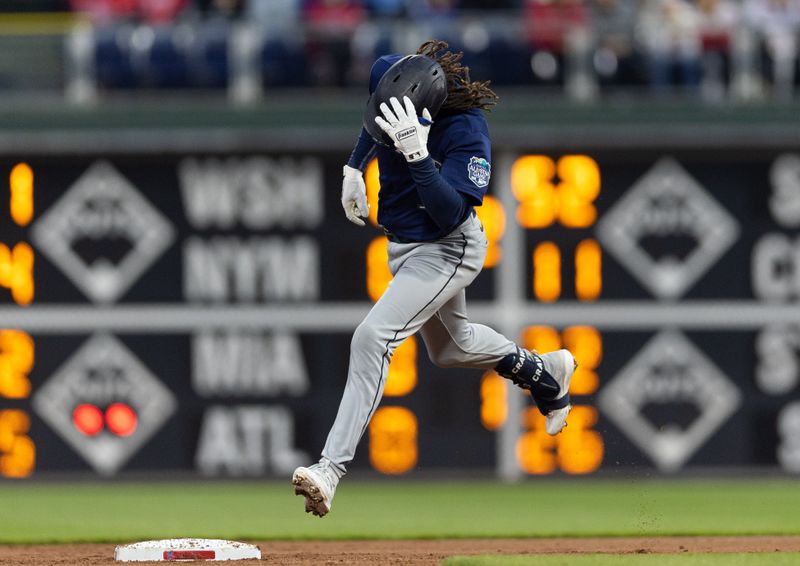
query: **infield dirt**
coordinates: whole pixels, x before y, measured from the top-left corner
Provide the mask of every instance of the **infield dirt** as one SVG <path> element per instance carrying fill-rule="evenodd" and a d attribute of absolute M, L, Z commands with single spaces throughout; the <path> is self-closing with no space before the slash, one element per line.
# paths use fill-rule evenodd
<path fill-rule="evenodd" d="M 272 541 L 256 543 L 262 549 L 263 563 L 299 566 L 312 565 L 378 565 L 382 564 L 405 565 L 439 565 L 445 558 L 456 555 L 497 554 L 564 554 L 597 553 L 626 554 L 633 553 L 794 552 L 800 552 L 800 536 L 754 536 L 750 537 L 679 537 L 607 538 L 479 539 L 369 541 Z M 0 546 L 0 564 L 12 566 L 48 565 L 71 566 L 101 566 L 118 564 L 113 559 L 115 544 L 65 544 L 61 545 L 16 545 Z"/>

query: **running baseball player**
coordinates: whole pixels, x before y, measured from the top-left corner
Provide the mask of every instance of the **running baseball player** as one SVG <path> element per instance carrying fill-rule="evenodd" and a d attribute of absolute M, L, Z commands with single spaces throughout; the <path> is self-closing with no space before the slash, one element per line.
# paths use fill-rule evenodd
<path fill-rule="evenodd" d="M 482 270 L 488 241 L 473 208 L 481 205 L 492 173 L 489 131 L 482 111 L 495 104 L 498 98 L 486 82 L 473 82 L 460 62 L 463 53 L 446 52 L 446 42 L 428 41 L 413 56 L 384 55 L 372 66 L 370 93 L 361 136 L 343 172 L 342 203 L 347 218 L 362 227 L 369 211 L 362 172 L 377 152 L 380 175 L 378 220 L 388 236 L 389 267 L 394 279 L 355 332 L 351 344 L 348 378 L 338 412 L 318 464 L 295 469 L 292 480 L 296 494 L 305 497 L 305 510 L 321 517 L 330 511 L 334 494 L 380 401 L 393 352 L 407 337 L 420 332 L 431 361 L 441 367 L 491 369 L 529 392 L 546 419 L 546 431 L 554 436 L 564 428 L 571 406 L 568 390 L 576 362 L 567 349 L 541 355 L 526 350 L 487 326 L 468 321 L 464 291 Z"/>

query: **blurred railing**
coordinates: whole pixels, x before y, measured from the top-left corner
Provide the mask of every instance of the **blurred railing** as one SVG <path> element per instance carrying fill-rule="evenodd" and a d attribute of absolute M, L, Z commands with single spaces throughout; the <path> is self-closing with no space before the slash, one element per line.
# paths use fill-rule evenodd
<path fill-rule="evenodd" d="M 82 18 L 76 14 L 21 13 L 17 14 L 0 14 L 0 93 L 5 94 L 24 92 L 61 92 L 65 83 L 65 70 L 66 60 L 64 46 L 65 39 L 81 25 Z"/>
<path fill-rule="evenodd" d="M 685 46 L 665 46 L 652 39 L 639 18 L 623 30 L 606 28 L 601 20 L 589 18 L 577 23 L 500 14 L 463 14 L 456 19 L 423 21 L 385 20 L 367 21 L 349 29 L 335 26 L 256 23 L 246 20 L 193 18 L 159 26 L 128 21 L 93 26 L 75 15 L 0 15 L 0 93 L 61 90 L 71 103 L 88 103 L 115 93 L 170 90 L 226 93 L 233 103 L 255 103 L 272 90 L 303 87 L 364 87 L 373 59 L 388 52 L 411 52 L 431 36 L 448 40 L 453 48 L 465 51 L 464 60 L 476 78 L 492 80 L 495 85 L 521 86 L 585 101 L 608 96 L 677 96 L 710 101 L 790 99 L 797 94 L 797 40 L 790 49 L 772 50 L 769 39 L 743 23 L 711 38 L 697 31 L 687 56 Z"/>

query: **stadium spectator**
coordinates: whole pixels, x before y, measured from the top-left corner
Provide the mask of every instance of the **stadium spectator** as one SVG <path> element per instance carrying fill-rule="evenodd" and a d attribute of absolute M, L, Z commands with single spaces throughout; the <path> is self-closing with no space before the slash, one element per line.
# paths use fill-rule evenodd
<path fill-rule="evenodd" d="M 591 21 L 596 40 L 596 46 L 593 61 L 594 69 L 602 83 L 621 84 L 630 84 L 636 81 L 636 71 L 635 56 L 632 41 L 636 12 L 634 0 L 592 0 L 590 7 Z"/>
<path fill-rule="evenodd" d="M 243 14 L 244 8 L 245 0 L 195 0 L 197 5 L 204 14 L 208 16 L 229 19 L 233 19 L 239 17 Z M 252 0 L 248 0 L 249 4 Z"/>
<path fill-rule="evenodd" d="M 719 50 L 729 50 L 731 38 L 739 21 L 739 5 L 727 0 L 698 0 L 701 36 L 704 49 Z"/>
<path fill-rule="evenodd" d="M 745 20 L 758 35 L 771 65 L 766 74 L 771 74 L 775 94 L 779 96 L 787 96 L 791 94 L 794 81 L 798 47 L 798 33 L 800 33 L 800 0 L 745 0 L 744 9 Z"/>
<path fill-rule="evenodd" d="M 174 20 L 189 4 L 189 0 L 138 0 L 138 12 L 141 19 L 148 23 L 155 24 L 167 23 Z"/>
<path fill-rule="evenodd" d="M 306 51 L 311 75 L 315 84 L 344 86 L 348 81 L 351 60 L 350 39 L 357 28 L 365 19 L 366 13 L 360 2 L 353 0 L 305 0 L 302 15 L 307 26 L 308 36 Z"/>
<path fill-rule="evenodd" d="M 708 99 L 721 99 L 724 95 L 729 55 L 732 39 L 739 21 L 739 6 L 728 0 L 698 0 L 702 54 L 702 92 L 704 97 Z"/>
<path fill-rule="evenodd" d="M 534 49 L 561 52 L 566 35 L 572 28 L 588 26 L 588 15 L 586 5 L 580 0 L 529 0 L 526 5 L 525 13 L 528 42 Z"/>
<path fill-rule="evenodd" d="M 458 13 L 458 8 L 456 0 L 408 0 L 408 10 L 411 17 L 416 20 L 420 20 L 432 18 L 454 18 Z"/>
<path fill-rule="evenodd" d="M 459 14 L 457 0 L 407 0 L 409 18 L 416 24 L 415 31 L 426 37 L 418 37 L 412 42 L 416 43 L 430 37 L 439 37 L 451 42 L 455 42 L 455 30 L 453 24 L 454 20 Z"/>
<path fill-rule="evenodd" d="M 582 0 L 528 0 L 525 6 L 524 18 L 526 39 L 529 47 L 533 52 L 531 59 L 531 67 L 537 80 L 552 83 L 563 78 L 564 47 L 568 36 L 573 30 L 588 28 L 588 11 Z"/>
<path fill-rule="evenodd" d="M 360 3 L 354 0 L 305 0 L 303 7 L 303 15 L 304 19 L 311 29 L 318 33 L 322 33 L 337 36 L 350 34 L 365 18 L 364 10 Z"/>
<path fill-rule="evenodd" d="M 394 18 L 406 15 L 406 0 L 366 0 L 365 5 L 371 17 L 385 18 L 389 17 Z"/>
<path fill-rule="evenodd" d="M 646 0 L 638 15 L 635 34 L 647 60 L 648 78 L 652 93 L 659 94 L 669 92 L 672 84 L 679 83 L 688 91 L 695 91 L 700 84 L 701 66 L 700 15 L 696 6 L 684 0 Z"/>
<path fill-rule="evenodd" d="M 301 4 L 300 0 L 247 0 L 244 9 L 245 16 L 249 19 L 271 29 L 289 32 L 295 30 L 300 21 Z"/>
<path fill-rule="evenodd" d="M 108 23 L 120 19 L 132 17 L 137 13 L 138 4 L 136 0 L 70 0 L 71 7 L 73 11 L 80 12 L 88 15 L 94 23 Z"/>
<path fill-rule="evenodd" d="M 188 5 L 188 0 L 71 0 L 71 6 L 74 11 L 86 13 L 94 23 L 107 23 L 126 18 L 135 18 L 151 24 L 165 23 L 174 20 Z"/>

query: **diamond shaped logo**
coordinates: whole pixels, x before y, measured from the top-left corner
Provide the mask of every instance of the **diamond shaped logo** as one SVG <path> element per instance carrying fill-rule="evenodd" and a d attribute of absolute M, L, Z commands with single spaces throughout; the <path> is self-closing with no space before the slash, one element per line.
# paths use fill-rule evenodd
<path fill-rule="evenodd" d="M 692 456 L 738 408 L 741 402 L 740 392 L 719 369 L 680 332 L 664 331 L 651 340 L 599 394 L 599 407 L 636 446 L 649 456 L 660 470 L 670 472 L 679 470 Z"/>
<path fill-rule="evenodd" d="M 92 165 L 44 215 L 33 226 L 32 239 L 41 252 L 67 275 L 92 301 L 109 304 L 119 299 L 154 261 L 170 246 L 174 238 L 174 230 L 168 221 L 141 195 L 137 189 L 108 162 L 101 161 Z"/>
<path fill-rule="evenodd" d="M 111 335 L 94 335 L 36 392 L 32 402 L 35 412 L 98 472 L 107 475 L 115 474 L 163 424 L 176 410 L 175 396 L 118 340 Z M 123 433 L 113 430 L 108 410 L 111 405 L 128 407 L 131 423 Z M 88 407 L 97 414 L 97 424 L 85 425 L 79 421 L 78 410 Z M 102 420 L 104 410 L 108 421 L 105 425 Z"/>
<path fill-rule="evenodd" d="M 737 239 L 739 227 L 735 219 L 676 161 L 670 158 L 663 158 L 650 169 L 602 219 L 597 228 L 598 237 L 604 247 L 646 287 L 657 297 L 669 299 L 680 297 L 724 254 Z"/>

